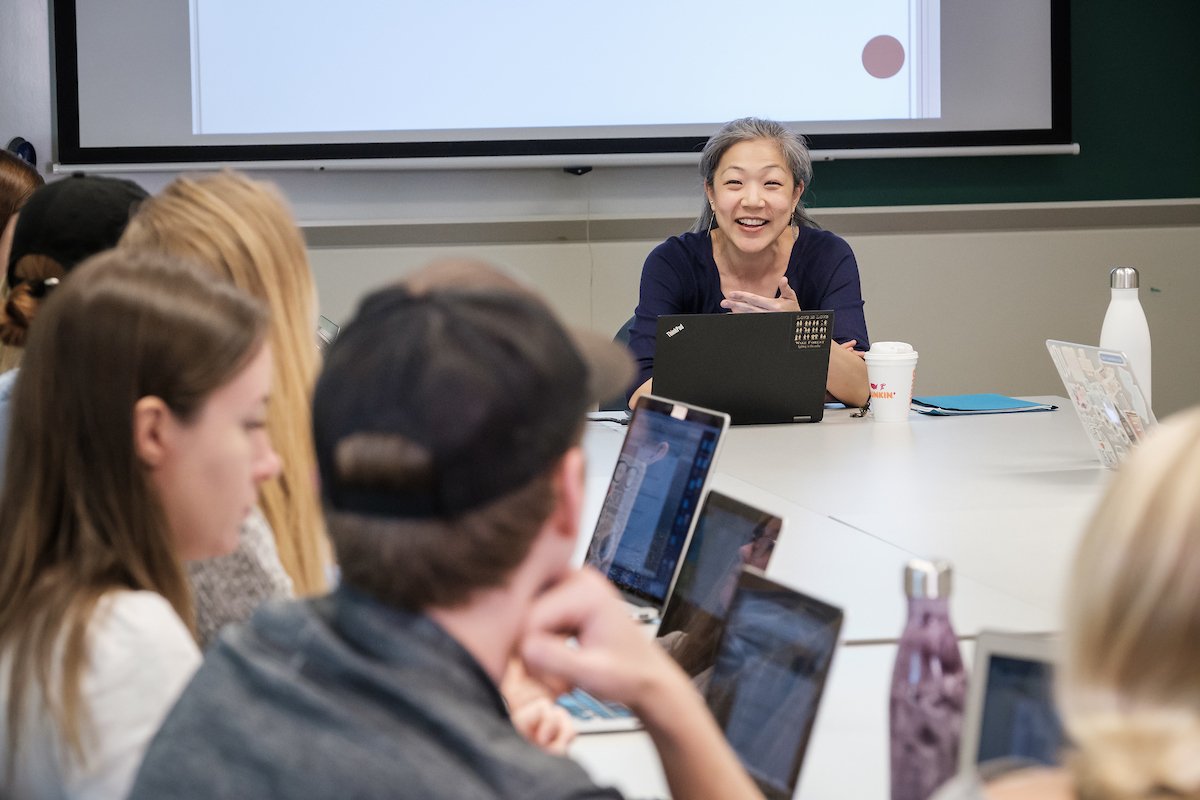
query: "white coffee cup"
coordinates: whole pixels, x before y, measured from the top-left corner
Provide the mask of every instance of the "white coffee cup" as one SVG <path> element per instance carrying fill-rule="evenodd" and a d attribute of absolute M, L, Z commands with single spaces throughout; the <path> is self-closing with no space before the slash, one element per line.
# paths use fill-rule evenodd
<path fill-rule="evenodd" d="M 875 342 L 864 356 L 867 367 L 870 386 L 870 403 L 874 418 L 881 422 L 908 422 L 918 354 L 909 344 L 900 342 Z"/>

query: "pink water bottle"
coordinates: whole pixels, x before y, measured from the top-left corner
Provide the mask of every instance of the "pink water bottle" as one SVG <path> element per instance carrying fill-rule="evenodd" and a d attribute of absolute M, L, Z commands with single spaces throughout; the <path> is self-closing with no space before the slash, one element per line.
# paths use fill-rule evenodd
<path fill-rule="evenodd" d="M 899 642 L 890 697 L 891 800 L 925 800 L 957 771 L 967 678 L 957 639 L 950 622 L 948 605 L 952 572 L 949 563 L 913 560 L 906 566 L 904 580 L 908 603 L 908 621 Z"/>

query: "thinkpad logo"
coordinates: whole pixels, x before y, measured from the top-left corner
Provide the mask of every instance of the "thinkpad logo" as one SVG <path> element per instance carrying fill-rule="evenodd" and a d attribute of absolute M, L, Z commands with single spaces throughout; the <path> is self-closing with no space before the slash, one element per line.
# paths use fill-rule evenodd
<path fill-rule="evenodd" d="M 684 329 L 683 324 L 678 324 L 677 326 L 667 331 L 666 334 L 668 337 L 672 337 L 676 334 Z"/>

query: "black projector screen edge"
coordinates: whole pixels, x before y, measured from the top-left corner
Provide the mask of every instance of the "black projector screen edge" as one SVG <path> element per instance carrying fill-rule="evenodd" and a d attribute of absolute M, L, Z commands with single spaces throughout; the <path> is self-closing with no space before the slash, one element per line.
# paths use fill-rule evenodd
<path fill-rule="evenodd" d="M 52 27 L 55 101 L 58 162 L 63 165 L 128 165 L 253 162 L 407 159 L 443 160 L 448 168 L 461 158 L 532 156 L 578 156 L 578 163 L 586 165 L 588 156 L 698 153 L 708 138 L 701 136 L 552 139 L 506 139 L 471 141 L 352 142 L 309 144 L 259 144 L 85 147 L 81 142 L 76 0 L 53 0 Z M 917 156 L 922 148 L 999 148 L 1071 144 L 1071 113 L 1070 0 L 1050 0 L 1051 42 L 1051 125 L 1047 128 L 1008 130 L 975 130 L 919 132 L 808 134 L 807 138 L 813 151 L 881 150 L 907 149 Z"/>

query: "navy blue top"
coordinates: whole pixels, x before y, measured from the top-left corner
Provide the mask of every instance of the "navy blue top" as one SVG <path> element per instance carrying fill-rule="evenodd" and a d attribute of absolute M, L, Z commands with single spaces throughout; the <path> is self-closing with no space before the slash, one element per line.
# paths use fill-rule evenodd
<path fill-rule="evenodd" d="M 640 296 L 628 344 L 637 361 L 638 375 L 627 395 L 652 377 L 658 315 L 729 312 L 719 305 L 724 300 L 710 234 L 689 232 L 669 239 L 654 249 L 646 260 L 641 277 Z M 839 343 L 856 340 L 855 349 L 866 351 L 870 346 L 866 327 L 858 268 L 852 249 L 843 239 L 830 232 L 801 226 L 785 273 L 802 310 L 831 310 L 835 312 L 832 338 Z"/>

